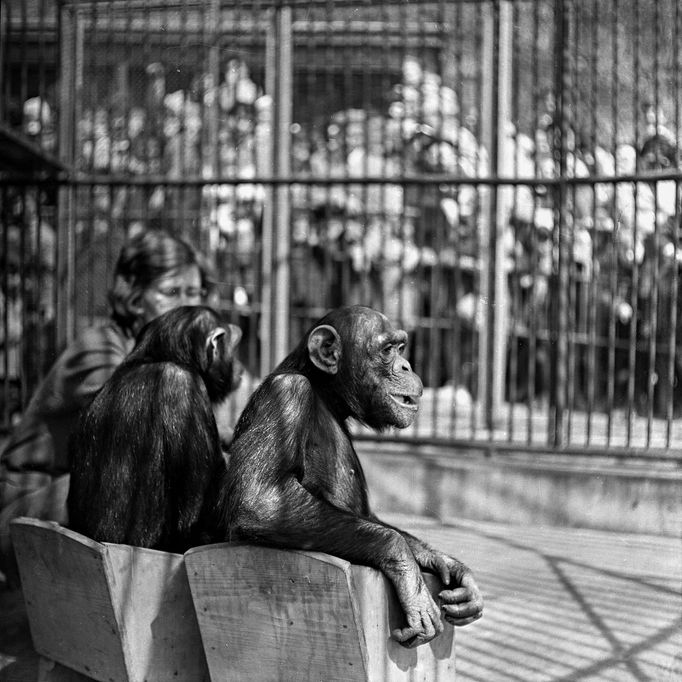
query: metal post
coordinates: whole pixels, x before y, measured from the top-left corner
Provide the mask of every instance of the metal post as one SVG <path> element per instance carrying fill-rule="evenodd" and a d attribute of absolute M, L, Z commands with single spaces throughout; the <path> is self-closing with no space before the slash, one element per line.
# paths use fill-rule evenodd
<path fill-rule="evenodd" d="M 291 211 L 289 185 L 280 183 L 275 190 L 276 197 L 274 222 L 275 234 L 273 273 L 273 304 L 274 308 L 273 355 L 272 362 L 274 366 L 285 357 L 289 349 L 290 285 L 290 221 Z M 292 50 L 292 11 L 290 7 L 279 7 L 276 12 L 276 51 L 277 73 L 275 108 L 275 167 L 277 176 L 281 178 L 291 176 L 291 147 L 290 130 L 292 121 L 293 73 Z"/>
<path fill-rule="evenodd" d="M 59 142 L 58 156 L 69 172 L 73 170 L 75 159 L 75 133 L 79 106 L 82 101 L 83 75 L 84 24 L 79 8 L 60 6 L 59 24 L 60 46 L 59 63 L 61 75 L 59 96 L 60 100 Z M 60 186 L 58 193 L 57 272 L 56 288 L 58 288 L 56 318 L 56 338 L 58 347 L 63 347 L 73 339 L 75 332 L 75 223 L 74 212 L 76 187 L 69 184 Z"/>
<path fill-rule="evenodd" d="M 272 276 L 274 229 L 273 215 L 274 187 L 269 183 L 265 188 L 265 192 L 262 222 L 262 257 L 261 312 L 259 328 L 260 350 L 260 377 L 266 376 L 272 368 L 272 331 L 273 327 Z M 273 106 L 270 113 L 270 129 L 267 136 L 267 143 L 259 146 L 257 150 L 260 171 L 262 175 L 271 177 L 275 175 L 274 164 L 274 130 L 273 125 L 276 82 L 276 24 L 274 10 L 269 10 L 270 14 L 266 39 L 265 72 L 265 94 L 272 99 Z"/>
<path fill-rule="evenodd" d="M 486 198 L 481 208 L 480 241 L 481 245 L 480 270 L 480 297 L 481 319 L 485 321 L 482 327 L 479 346 L 479 399 L 485 426 L 489 429 L 493 428 L 495 418 L 500 415 L 504 396 L 506 366 L 509 301 L 505 266 L 504 235 L 507 225 L 507 210 L 510 202 L 505 200 L 505 195 L 511 192 L 510 188 L 496 187 L 486 190 Z M 512 10 L 511 1 L 494 2 L 491 10 L 486 16 L 483 52 L 484 72 L 491 75 L 482 102 L 483 143 L 490 152 L 490 172 L 495 176 L 500 176 L 503 169 L 509 167 L 506 157 L 508 151 L 504 142 L 505 127 L 511 119 L 511 84 Z"/>
<path fill-rule="evenodd" d="M 496 238 L 495 278 L 494 285 L 494 323 L 491 400 L 493 416 L 500 417 L 504 397 L 508 342 L 510 297 L 508 288 L 506 242 L 505 238 L 509 219 L 509 208 L 513 203 L 514 188 L 499 186 L 497 192 L 496 218 L 495 222 Z M 513 9 L 512 2 L 503 0 L 499 7 L 497 82 L 497 132 L 495 145 L 497 149 L 495 175 L 500 176 L 503 169 L 511 168 L 513 162 L 509 158 L 510 150 L 506 140 L 506 127 L 512 120 L 511 110 L 512 90 L 512 55 Z"/>
<path fill-rule="evenodd" d="M 569 255 L 570 241 L 565 217 L 566 187 L 562 182 L 555 187 L 554 206 L 555 243 L 558 247 L 558 268 L 555 295 L 556 353 L 555 367 L 553 371 L 554 411 L 554 436 L 553 447 L 559 447 L 564 443 L 565 433 L 567 371 L 569 298 L 568 293 L 569 283 Z M 570 51 L 568 44 L 568 9 L 563 0 L 555 0 L 555 121 L 552 147 L 557 177 L 564 178 L 566 174 L 566 139 L 567 115 L 565 97 L 571 86 L 569 73 Z"/>
<path fill-rule="evenodd" d="M 290 203 L 289 188 L 285 183 L 267 187 L 263 221 L 263 294 L 260 332 L 261 338 L 261 376 L 265 376 L 289 351 L 290 280 Z M 271 12 L 266 43 L 266 94 L 272 98 L 273 108 L 273 132 L 270 150 L 261 150 L 263 165 L 272 177 L 288 177 L 291 171 L 290 134 L 292 115 L 292 83 L 293 77 L 292 54 L 292 15 L 290 7 L 278 7 Z"/>
<path fill-rule="evenodd" d="M 5 65 L 4 60 L 7 49 L 6 44 L 6 36 L 9 31 L 9 24 L 8 9 L 6 3 L 0 0 L 0 119 L 5 120 L 7 116 L 6 108 L 7 104 L 5 94 L 5 89 L 7 86 L 5 82 Z"/>

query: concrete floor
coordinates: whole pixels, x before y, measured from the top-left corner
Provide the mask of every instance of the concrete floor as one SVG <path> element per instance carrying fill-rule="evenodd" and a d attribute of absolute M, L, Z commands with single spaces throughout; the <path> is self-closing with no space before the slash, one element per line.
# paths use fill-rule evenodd
<path fill-rule="evenodd" d="M 682 540 L 655 536 L 464 521 L 443 524 L 427 518 L 393 514 L 384 518 L 467 562 L 475 572 L 486 601 L 484 618 L 478 622 L 456 631 L 457 679 L 475 682 L 599 680 L 626 682 L 631 680 L 682 681 Z M 33 651 L 20 593 L 0 589 L 0 682 L 34 682 L 37 671 L 37 657 Z"/>
<path fill-rule="evenodd" d="M 402 526 L 465 561 L 474 570 L 486 600 L 484 617 L 478 623 L 456 630 L 457 679 L 480 682 L 505 681 L 610 680 L 621 682 L 633 680 L 682 680 L 682 543 L 679 539 L 544 527 L 528 527 L 476 522 L 459 522 L 451 525 L 405 517 Z"/>

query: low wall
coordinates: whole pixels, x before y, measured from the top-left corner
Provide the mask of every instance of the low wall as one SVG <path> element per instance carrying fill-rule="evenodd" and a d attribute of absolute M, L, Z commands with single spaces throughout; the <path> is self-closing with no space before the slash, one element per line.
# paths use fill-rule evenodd
<path fill-rule="evenodd" d="M 423 514 L 443 519 L 462 518 L 525 524 L 579 527 L 616 531 L 649 533 L 680 537 L 682 533 L 682 469 L 673 464 L 644 464 L 630 465 L 596 462 L 585 459 L 527 455 L 511 456 L 455 452 L 421 454 L 421 448 L 385 448 L 362 443 L 358 449 L 368 481 L 371 505 L 377 513 L 404 513 Z"/>

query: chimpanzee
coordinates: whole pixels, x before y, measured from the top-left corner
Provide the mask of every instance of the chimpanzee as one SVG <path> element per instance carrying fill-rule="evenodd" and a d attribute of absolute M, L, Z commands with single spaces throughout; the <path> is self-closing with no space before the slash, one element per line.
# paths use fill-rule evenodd
<path fill-rule="evenodd" d="M 442 629 L 439 609 L 425 585 L 420 569 L 437 574 L 448 588 L 439 594 L 444 618 L 455 625 L 467 625 L 482 615 L 482 597 L 469 569 L 454 558 L 379 520 L 370 510 L 365 477 L 350 437 L 347 421 L 350 417 L 375 429 L 410 426 L 417 412 L 423 384 L 403 355 L 407 334 L 394 328 L 383 314 L 361 305 L 332 310 L 311 329 L 288 357 L 266 378 L 249 401 L 235 428 L 220 504 L 227 539 L 281 547 L 325 552 L 355 563 L 369 565 L 382 571 L 394 585 L 408 624 L 393 631 L 393 637 L 406 646 L 415 646 L 433 639 Z"/>
<path fill-rule="evenodd" d="M 210 308 L 201 306 L 183 306 L 167 312 L 149 323 L 141 330 L 135 347 L 82 414 L 70 441 L 71 477 L 67 506 L 71 528 L 98 541 L 120 543 L 181 553 L 201 541 L 203 531 L 209 533 L 213 523 L 211 502 L 215 502 L 225 463 L 213 410 L 241 381 L 242 365 L 235 359 L 235 348 L 241 337 L 241 330 L 233 325 L 222 326 L 218 314 Z"/>

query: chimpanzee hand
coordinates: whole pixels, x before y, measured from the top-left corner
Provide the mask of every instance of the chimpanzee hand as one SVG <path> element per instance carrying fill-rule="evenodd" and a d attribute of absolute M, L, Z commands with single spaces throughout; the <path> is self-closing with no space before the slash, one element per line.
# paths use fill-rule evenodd
<path fill-rule="evenodd" d="M 483 598 L 471 572 L 467 567 L 456 559 L 440 552 L 431 549 L 426 557 L 419 555 L 418 560 L 422 568 L 432 571 L 441 578 L 442 582 L 453 589 L 442 590 L 439 595 L 443 617 L 454 626 L 462 626 L 467 625 L 479 619 L 483 612 Z"/>
<path fill-rule="evenodd" d="M 430 641 L 443 630 L 440 613 L 437 605 L 433 599 L 420 573 L 416 571 L 416 586 L 408 586 L 409 577 L 403 576 L 396 584 L 398 598 L 407 619 L 407 627 L 397 628 L 392 631 L 392 637 L 405 647 L 412 648 Z"/>

